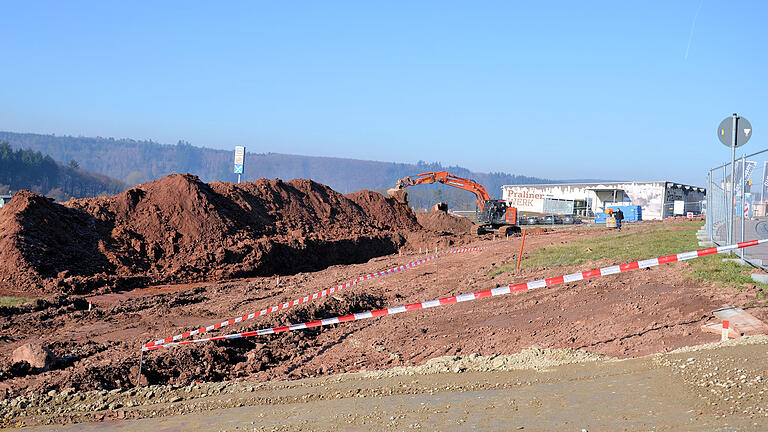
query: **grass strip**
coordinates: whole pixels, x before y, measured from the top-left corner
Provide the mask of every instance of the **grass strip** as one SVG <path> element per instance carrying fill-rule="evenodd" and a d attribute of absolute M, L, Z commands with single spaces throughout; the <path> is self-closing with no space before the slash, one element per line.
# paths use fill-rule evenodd
<path fill-rule="evenodd" d="M 529 256 L 522 261 L 521 268 L 553 268 L 571 265 L 576 265 L 607 259 L 618 261 L 622 263 L 657 257 L 700 249 L 695 233 L 703 224 L 698 221 L 694 222 L 685 221 L 681 222 L 643 226 L 636 230 L 622 232 L 618 231 L 609 232 L 601 236 L 575 240 L 563 245 L 555 245 L 530 252 Z M 692 279 L 714 281 L 725 286 L 740 289 L 747 285 L 756 285 L 762 289 L 758 297 L 764 298 L 768 290 L 768 285 L 752 281 L 750 274 L 754 269 L 750 267 L 741 266 L 733 262 L 722 262 L 723 255 L 718 254 L 689 261 L 692 271 L 688 276 Z M 490 278 L 515 269 L 514 262 L 494 269 L 489 272 Z"/>
<path fill-rule="evenodd" d="M 17 297 L 0 297 L 0 307 L 15 307 L 32 300 L 31 298 Z"/>

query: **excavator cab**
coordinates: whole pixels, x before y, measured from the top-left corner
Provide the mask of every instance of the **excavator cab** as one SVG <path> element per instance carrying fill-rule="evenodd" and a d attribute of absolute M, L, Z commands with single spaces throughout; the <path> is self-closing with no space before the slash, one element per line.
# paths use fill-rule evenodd
<path fill-rule="evenodd" d="M 506 202 L 502 200 L 485 200 L 483 208 L 477 210 L 478 234 L 488 233 L 503 230 L 505 234 L 510 234 L 520 232 L 517 222 L 517 208 L 508 206 Z"/>

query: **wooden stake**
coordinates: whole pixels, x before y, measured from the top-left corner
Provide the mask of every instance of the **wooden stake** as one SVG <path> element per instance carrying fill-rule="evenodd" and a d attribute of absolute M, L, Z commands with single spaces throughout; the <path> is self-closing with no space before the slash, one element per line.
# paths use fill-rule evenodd
<path fill-rule="evenodd" d="M 721 341 L 726 341 L 728 340 L 729 326 L 729 321 L 727 320 L 723 320 L 722 324 Z"/>
<path fill-rule="evenodd" d="M 518 257 L 516 268 L 516 271 L 519 271 L 519 269 L 523 253 L 524 244 L 526 236 L 526 229 L 523 229 L 523 233 L 521 243 L 520 251 Z"/>
<path fill-rule="evenodd" d="M 141 381 L 140 383 L 142 367 L 143 359 L 143 348 L 140 353 L 140 359 L 138 371 L 137 382 L 137 388 L 141 386 Z"/>

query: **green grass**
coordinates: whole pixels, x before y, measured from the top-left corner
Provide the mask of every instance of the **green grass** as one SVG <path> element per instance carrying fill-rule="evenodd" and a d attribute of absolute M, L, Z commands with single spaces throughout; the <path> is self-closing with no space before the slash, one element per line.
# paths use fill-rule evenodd
<path fill-rule="evenodd" d="M 539 267 L 552 268 L 570 265 L 577 265 L 607 259 L 618 261 L 622 263 L 668 255 L 700 249 L 695 234 L 697 229 L 702 226 L 702 222 L 689 222 L 685 222 L 647 226 L 628 232 L 611 232 L 601 236 L 576 240 L 566 244 L 553 246 L 533 251 L 521 262 L 521 268 L 530 268 Z M 688 276 L 693 279 L 715 281 L 722 285 L 739 289 L 747 284 L 762 287 L 761 295 L 768 293 L 768 284 L 758 284 L 750 278 L 751 267 L 744 267 L 732 262 L 722 262 L 723 254 L 689 260 L 692 270 Z M 488 275 L 492 277 L 515 269 L 515 262 L 493 269 Z"/>
<path fill-rule="evenodd" d="M 521 264 L 521 268 L 542 267 L 557 267 L 567 265 L 576 265 L 608 258 L 624 261 L 632 261 L 696 249 L 695 230 L 687 231 L 662 230 L 655 227 L 644 227 L 639 230 L 630 232 L 613 232 L 602 236 L 577 240 L 566 244 L 533 251 Z"/>
<path fill-rule="evenodd" d="M 761 288 L 758 298 L 765 298 L 765 294 L 768 293 L 768 284 L 759 283 L 752 280 L 750 274 L 752 268 L 742 266 L 733 262 L 721 262 L 725 255 L 717 254 L 719 255 L 703 257 L 692 261 L 691 263 L 693 270 L 691 277 L 701 280 L 713 280 L 737 289 L 742 289 L 746 285 L 754 285 Z"/>
<path fill-rule="evenodd" d="M 4 306 L 7 307 L 13 307 L 18 306 L 31 300 L 31 298 L 17 297 L 0 297 L 0 307 Z"/>

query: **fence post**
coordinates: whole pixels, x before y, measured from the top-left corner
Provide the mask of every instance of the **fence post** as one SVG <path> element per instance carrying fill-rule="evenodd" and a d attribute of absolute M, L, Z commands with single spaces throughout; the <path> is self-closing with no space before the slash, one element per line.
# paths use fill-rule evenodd
<path fill-rule="evenodd" d="M 745 164 L 745 154 L 742 155 L 741 166 L 742 171 L 741 178 L 741 194 L 740 200 L 741 206 L 740 210 L 741 218 L 741 238 L 740 242 L 744 242 L 745 230 L 745 223 L 746 217 L 745 213 L 746 205 L 746 191 L 745 193 L 746 184 L 745 173 L 746 175 Z M 743 261 L 745 254 L 744 248 L 741 248 L 741 257 Z"/>
<path fill-rule="evenodd" d="M 707 203 L 707 207 L 705 215 L 705 230 L 707 234 L 711 241 L 712 237 L 710 231 L 711 213 L 710 208 L 711 202 L 711 194 L 712 192 L 711 185 L 712 180 L 711 175 L 712 173 L 710 169 L 707 176 L 707 189 L 705 195 L 705 199 Z"/>
<path fill-rule="evenodd" d="M 727 163 L 723 167 L 723 171 L 724 191 L 723 195 L 724 199 L 724 204 L 723 208 L 725 212 L 725 225 L 724 230 L 726 234 L 726 244 L 730 244 L 731 238 L 731 233 L 729 232 L 731 211 L 729 211 L 729 204 L 730 185 L 731 181 L 728 180 L 727 175 Z M 730 254 L 730 250 L 728 253 Z"/>

